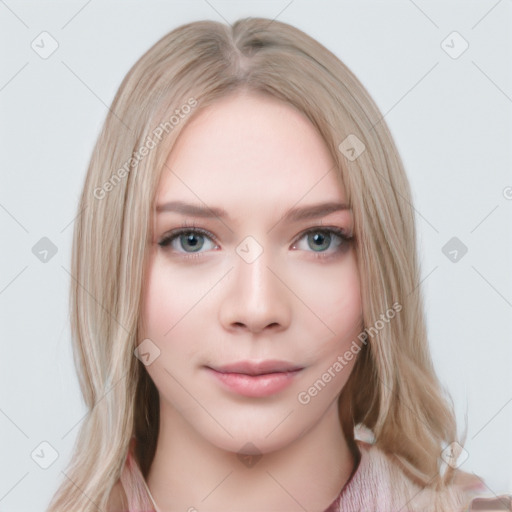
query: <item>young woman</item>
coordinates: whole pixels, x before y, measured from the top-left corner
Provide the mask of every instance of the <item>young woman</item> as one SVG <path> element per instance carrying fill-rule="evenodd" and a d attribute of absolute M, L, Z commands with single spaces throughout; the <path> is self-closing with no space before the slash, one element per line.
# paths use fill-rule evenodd
<path fill-rule="evenodd" d="M 460 511 L 485 506 L 478 496 L 485 488 L 480 479 L 457 470 L 457 456 L 462 448 L 451 409 L 436 378 L 429 353 L 420 292 L 414 221 L 409 188 L 399 155 L 380 111 L 351 71 L 322 45 L 292 26 L 275 21 L 249 18 L 228 26 L 206 20 L 179 27 L 157 42 L 134 66 L 121 85 L 94 150 L 83 189 L 74 235 L 71 301 L 74 347 L 81 388 L 89 410 L 80 431 L 71 463 L 48 511 L 239 511 Z M 510 511 L 510 499 L 502 496 L 494 505 Z"/>

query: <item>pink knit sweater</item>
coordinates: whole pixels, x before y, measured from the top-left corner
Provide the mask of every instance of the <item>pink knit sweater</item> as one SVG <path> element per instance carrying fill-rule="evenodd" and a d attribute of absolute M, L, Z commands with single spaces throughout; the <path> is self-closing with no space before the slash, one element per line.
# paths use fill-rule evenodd
<path fill-rule="evenodd" d="M 441 493 L 428 488 L 423 489 L 407 477 L 394 460 L 375 445 L 356 439 L 360 454 L 359 464 L 337 498 L 325 512 L 436 512 L 507 511 L 512 512 L 512 496 L 494 496 L 480 480 L 477 484 L 453 485 Z M 161 512 L 155 503 L 130 450 L 121 479 L 125 491 L 130 512 L 141 511 Z M 138 476 L 134 480 L 134 471 Z M 142 480 L 143 486 L 139 485 Z"/>
<path fill-rule="evenodd" d="M 402 471 L 392 458 L 375 446 L 356 439 L 361 456 L 358 467 L 343 489 L 339 496 L 325 512 L 438 512 L 442 511 L 453 512 L 462 512 L 474 510 L 484 511 L 505 510 L 512 511 L 511 496 L 503 496 L 498 498 L 480 497 L 489 492 L 482 482 L 469 486 L 453 485 L 442 494 L 430 489 L 424 489 L 412 482 Z"/>

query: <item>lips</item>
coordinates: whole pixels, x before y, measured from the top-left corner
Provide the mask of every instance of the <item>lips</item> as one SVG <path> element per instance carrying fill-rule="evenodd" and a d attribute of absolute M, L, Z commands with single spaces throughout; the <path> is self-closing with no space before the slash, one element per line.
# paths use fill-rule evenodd
<path fill-rule="evenodd" d="M 244 361 L 215 367 L 211 366 L 206 367 L 207 371 L 221 386 L 225 390 L 232 394 L 255 398 L 262 398 L 271 396 L 277 394 L 290 386 L 301 372 L 304 368 L 285 361 L 271 360 L 258 362 Z"/>
<path fill-rule="evenodd" d="M 293 372 L 302 369 L 302 367 L 285 361 L 275 360 L 268 360 L 259 362 L 244 361 L 218 366 L 210 366 L 208 367 L 220 373 L 233 373 L 254 376 L 265 375 L 267 374 Z"/>

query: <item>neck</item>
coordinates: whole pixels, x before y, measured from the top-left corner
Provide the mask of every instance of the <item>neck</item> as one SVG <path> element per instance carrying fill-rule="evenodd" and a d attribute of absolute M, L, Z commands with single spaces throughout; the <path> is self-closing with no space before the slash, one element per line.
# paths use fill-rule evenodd
<path fill-rule="evenodd" d="M 257 458 L 244 457 L 211 444 L 190 427 L 176 410 L 161 400 L 159 433 L 155 455 L 147 478 L 148 486 L 160 512 L 190 511 L 258 512 L 262 511 L 301 511 L 324 512 L 337 497 L 353 471 L 355 458 L 343 434 L 339 420 L 337 400 L 333 403 L 316 425 L 286 446 Z"/>

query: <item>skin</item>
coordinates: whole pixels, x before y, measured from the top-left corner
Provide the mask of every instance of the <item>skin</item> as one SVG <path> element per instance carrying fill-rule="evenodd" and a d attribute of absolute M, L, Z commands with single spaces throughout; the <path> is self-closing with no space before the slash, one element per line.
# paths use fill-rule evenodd
<path fill-rule="evenodd" d="M 289 209 L 325 202 L 346 203 L 345 192 L 334 173 L 334 162 L 322 138 L 308 120 L 292 106 L 263 95 L 239 91 L 203 110 L 186 126 L 168 158 L 156 195 L 156 205 L 176 200 L 225 209 L 230 219 L 201 218 L 168 211 L 155 214 L 153 239 L 148 262 L 148 276 L 143 295 L 143 335 L 159 348 L 161 354 L 146 368 L 160 394 L 160 427 L 156 453 L 146 482 L 161 511 L 324 511 L 338 495 L 354 468 L 354 461 L 340 426 L 337 399 L 350 374 L 355 357 L 306 404 L 299 403 L 298 394 L 308 390 L 349 347 L 361 329 L 362 307 L 354 241 L 345 241 L 334 234 L 318 248 L 313 236 L 326 227 L 338 227 L 350 235 L 354 222 L 349 208 L 293 223 L 281 219 Z M 287 388 L 267 397 L 245 397 L 225 388 L 205 366 L 270 359 L 284 360 L 303 367 Z M 208 230 L 216 239 L 198 235 L 193 240 L 198 252 L 179 235 L 165 247 L 158 244 L 172 230 L 192 226 Z M 236 249 L 250 235 L 264 251 L 249 264 Z M 247 442 L 262 456 L 257 459 L 242 458 Z M 257 244 L 243 246 L 254 257 Z M 309 237 L 304 231 L 317 228 Z"/>

